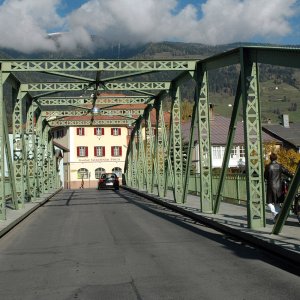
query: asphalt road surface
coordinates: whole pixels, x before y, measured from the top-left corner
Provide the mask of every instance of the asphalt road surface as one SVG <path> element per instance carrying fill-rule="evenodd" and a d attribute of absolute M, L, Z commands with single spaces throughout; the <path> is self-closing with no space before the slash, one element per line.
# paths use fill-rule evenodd
<path fill-rule="evenodd" d="M 0 240 L 0 300 L 18 299 L 22 300 L 99 299 L 139 299 L 265 299 L 300 299 L 300 281 L 292 266 L 270 255 L 213 230 L 124 190 L 116 191 L 100 191 L 87 189 L 83 190 L 64 190 L 32 214 Z"/>

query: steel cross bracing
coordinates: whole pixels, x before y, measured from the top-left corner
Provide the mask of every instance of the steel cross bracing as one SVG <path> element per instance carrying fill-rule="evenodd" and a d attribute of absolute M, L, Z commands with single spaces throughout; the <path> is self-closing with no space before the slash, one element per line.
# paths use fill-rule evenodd
<path fill-rule="evenodd" d="M 138 116 L 142 114 L 143 114 L 144 110 L 119 110 L 115 109 L 107 110 L 104 109 L 99 112 L 93 114 L 96 116 L 98 115 L 109 116 L 125 116 L 123 117 L 129 116 L 127 117 Z M 59 110 L 57 111 L 51 111 L 51 110 L 43 112 L 42 116 L 46 118 L 54 117 L 75 116 L 83 116 L 88 114 L 88 109 L 84 110 L 80 110 L 64 111 Z"/>
<path fill-rule="evenodd" d="M 96 105 L 111 105 L 115 104 L 117 105 L 140 104 L 144 104 L 149 102 L 152 100 L 151 97 L 141 96 L 105 96 L 100 96 L 96 101 Z M 91 104 L 92 102 L 92 98 L 85 98 L 81 97 L 47 97 L 39 98 L 38 100 L 40 104 L 44 106 L 73 105 L 78 105 Z"/>
<path fill-rule="evenodd" d="M 88 90 L 92 91 L 95 88 L 89 87 L 86 83 L 76 82 L 50 82 L 46 83 L 31 83 L 23 85 L 23 90 L 29 92 L 33 92 L 62 91 L 81 91 Z M 144 91 L 151 90 L 169 90 L 170 82 L 122 82 L 120 83 L 107 83 L 103 86 L 98 88 L 99 91 L 124 91 L 146 90 Z"/>
<path fill-rule="evenodd" d="M 300 50 L 295 48 L 257 47 L 242 47 L 202 60 L 64 60 L 0 60 L 0 140 L 0 218 L 5 219 L 5 206 L 7 194 L 6 177 L 10 178 L 10 186 L 13 206 L 17 209 L 23 206 L 25 201 L 32 201 L 47 192 L 60 187 L 50 128 L 57 126 L 126 126 L 135 124 L 126 153 L 125 176 L 128 185 L 137 188 L 157 193 L 162 197 L 166 195 L 167 188 L 173 190 L 175 202 L 184 202 L 187 197 L 190 165 L 193 149 L 195 127 L 198 132 L 201 177 L 199 207 L 204 212 L 218 212 L 234 133 L 238 106 L 242 103 L 244 124 L 244 138 L 246 147 L 248 220 L 248 226 L 252 228 L 265 226 L 265 206 L 263 176 L 263 163 L 261 133 L 259 87 L 257 65 L 261 63 L 300 68 Z M 212 195 L 211 172 L 211 152 L 208 78 L 207 73 L 211 70 L 219 69 L 230 65 L 239 65 L 241 72 L 233 112 L 218 190 L 215 200 Z M 72 117 L 60 119 L 60 117 L 83 113 L 84 109 L 74 112 L 58 111 L 57 106 L 78 106 L 86 104 L 99 105 L 148 104 L 144 112 L 138 110 L 139 122 L 129 118 L 132 114 L 117 119 L 110 110 L 106 111 L 106 119 L 80 120 Z M 182 158 L 181 113 L 180 109 L 181 103 L 179 89 L 188 80 L 194 80 L 196 85 L 187 160 L 184 166 Z M 4 83 L 12 86 L 13 112 L 13 148 L 10 152 L 9 138 L 3 89 Z M 17 72 L 42 72 L 53 76 L 69 78 L 69 81 L 20 82 L 17 78 Z M 138 80 L 132 80 L 141 75 L 156 72 L 175 72 L 176 76 L 171 82 L 166 81 Z M 170 124 L 166 126 L 162 102 L 167 91 L 172 102 Z M 95 72 L 95 78 L 88 78 L 76 75 L 84 71 Z M 44 106 L 55 106 L 55 119 L 49 119 L 50 109 L 44 110 Z M 297 184 L 293 181 L 288 199 L 292 199 Z M 113 77 L 100 78 L 101 71 L 114 73 Z M 106 93 L 124 91 L 126 95 L 102 96 Z M 152 109 L 156 116 L 155 123 L 150 119 Z M 282 224 L 277 224 L 274 234 L 278 232 Z M 52 95 L 58 92 L 64 93 L 64 97 Z M 86 95 L 88 91 L 92 91 L 92 97 Z M 95 93 L 100 93 L 99 97 L 95 97 Z M 125 78 L 131 80 L 121 82 Z M 25 109 L 27 114 L 21 114 Z M 282 217 L 278 222 L 284 222 Z M 72 92 L 72 96 L 65 94 Z"/>

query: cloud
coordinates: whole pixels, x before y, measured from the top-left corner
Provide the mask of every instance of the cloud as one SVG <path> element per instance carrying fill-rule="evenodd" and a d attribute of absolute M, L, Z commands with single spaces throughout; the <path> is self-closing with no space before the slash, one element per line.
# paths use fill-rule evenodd
<path fill-rule="evenodd" d="M 58 9 L 64 4 L 64 0 L 6 0 L 0 7 L 0 28 L 8 28 L 0 31 L 0 47 L 12 48 L 26 52 L 41 50 L 55 51 L 62 49 L 70 51 L 80 46 L 92 49 L 91 34 L 96 35 L 103 44 L 116 42 L 127 44 L 162 41 L 161 40 L 205 43 L 203 44 L 218 44 L 242 41 L 250 41 L 256 38 L 269 42 L 276 40 L 291 33 L 292 29 L 289 20 L 299 13 L 299 0 L 202 0 L 196 5 L 189 4 L 184 6 L 179 0 L 94 0 L 86 1 L 82 6 L 63 17 L 59 16 Z M 58 28 L 69 33 L 57 37 L 56 41 L 48 38 L 47 33 Z"/>
<path fill-rule="evenodd" d="M 28 53 L 39 50 L 50 50 L 55 51 L 55 43 L 47 38 L 47 30 L 53 26 L 51 24 L 62 25 L 63 21 L 56 12 L 56 7 L 60 1 L 58 0 L 38 0 L 40 1 L 30 0 L 23 1 L 17 0 L 6 0 L 0 7 L 0 26 L 1 30 L 0 35 L 0 47 L 9 48 L 22 51 L 23 52 Z"/>

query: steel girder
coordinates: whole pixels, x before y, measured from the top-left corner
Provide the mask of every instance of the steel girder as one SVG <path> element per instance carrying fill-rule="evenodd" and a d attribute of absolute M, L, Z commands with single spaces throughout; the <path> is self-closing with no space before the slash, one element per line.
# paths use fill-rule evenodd
<path fill-rule="evenodd" d="M 20 89 L 12 94 L 15 101 L 13 112 L 13 153 L 14 167 L 16 186 L 16 190 L 17 200 L 21 208 L 23 208 L 25 204 L 25 196 L 27 193 L 26 179 L 25 172 L 25 164 L 24 166 L 26 150 L 25 149 L 24 131 L 23 124 L 23 117 L 24 97 L 27 94 Z"/>
<path fill-rule="evenodd" d="M 123 125 L 121 126 L 131 125 L 134 121 L 131 119 L 112 119 L 110 120 L 94 120 L 92 123 L 91 120 L 49 120 L 48 122 L 51 127 L 66 126 L 90 126 L 109 125 L 113 126 L 116 125 Z"/>
<path fill-rule="evenodd" d="M 6 218 L 6 212 L 5 205 L 6 207 L 5 182 L 5 159 L 4 157 L 5 141 L 4 137 L 5 135 L 3 117 L 6 113 L 4 109 L 3 87 L 4 80 L 3 75 L 3 74 L 0 70 L 0 219 L 3 220 Z"/>
<path fill-rule="evenodd" d="M 100 111 L 95 113 L 93 113 L 94 116 L 122 116 L 127 117 L 138 116 L 143 114 L 144 110 L 133 109 L 133 110 L 128 109 L 124 110 L 112 109 L 100 109 Z M 52 110 L 43 111 L 42 116 L 46 118 L 57 117 L 79 116 L 84 116 L 92 113 L 88 112 L 91 110 L 89 109 L 85 109 L 87 110 L 73 110 L 69 111 L 55 110 L 56 111 Z"/>
<path fill-rule="evenodd" d="M 212 181 L 211 172 L 212 168 L 211 159 L 211 152 L 210 129 L 209 107 L 208 92 L 208 86 L 207 71 L 203 72 L 199 71 L 202 73 L 198 77 L 197 87 L 200 91 L 196 96 L 200 95 L 195 103 L 197 106 L 198 133 L 199 144 L 199 148 L 200 177 L 200 196 L 201 210 L 206 213 L 212 213 L 213 209 L 212 186 Z"/>
<path fill-rule="evenodd" d="M 87 91 L 85 90 L 93 91 L 94 87 L 88 85 L 88 84 L 81 82 L 49 82 L 45 83 L 33 83 L 23 84 L 23 90 L 29 92 L 48 92 L 52 91 L 56 92 L 61 91 Z M 117 82 L 115 83 L 107 83 L 97 89 L 100 91 L 131 91 L 142 90 L 146 91 L 153 90 L 168 90 L 171 83 L 167 82 Z"/>
<path fill-rule="evenodd" d="M 151 97 L 143 96 L 100 96 L 96 101 L 96 105 L 114 105 L 114 104 L 118 105 L 139 104 L 143 104 L 147 103 L 152 100 Z M 60 105 L 65 106 L 72 105 L 76 106 L 77 105 L 92 104 L 92 98 L 74 97 L 47 97 L 43 98 L 43 97 L 38 99 L 40 104 L 44 106 L 56 106 Z"/>
<path fill-rule="evenodd" d="M 181 99 L 179 87 L 173 89 L 171 96 L 172 100 L 171 117 L 171 121 L 170 136 L 169 143 L 168 148 L 169 146 L 168 156 L 170 160 L 170 153 L 172 153 L 173 160 L 173 164 L 170 165 L 170 177 L 172 181 L 173 185 L 173 193 L 176 203 L 183 203 L 183 174 L 184 176 L 183 163 L 182 141 L 181 118 Z"/>
<path fill-rule="evenodd" d="M 241 83 L 243 107 L 244 128 L 246 163 L 246 169 L 247 173 L 246 182 L 247 188 L 248 210 L 247 209 L 248 223 L 249 227 L 254 228 L 265 226 L 265 203 L 263 158 L 262 143 L 262 139 L 260 111 L 259 92 L 258 88 L 259 84 L 258 79 L 258 74 L 257 63 L 251 61 L 249 54 L 245 51 L 241 51 Z"/>
<path fill-rule="evenodd" d="M 73 61 L 65 60 L 25 60 L 3 60 L 3 65 L 2 70 L 9 72 L 24 72 L 22 71 L 36 72 L 75 71 L 125 71 L 179 71 L 194 70 L 195 66 L 196 60 L 156 60 L 158 61 L 150 60 L 122 60 L 115 61 L 101 60 L 71 60 Z"/>

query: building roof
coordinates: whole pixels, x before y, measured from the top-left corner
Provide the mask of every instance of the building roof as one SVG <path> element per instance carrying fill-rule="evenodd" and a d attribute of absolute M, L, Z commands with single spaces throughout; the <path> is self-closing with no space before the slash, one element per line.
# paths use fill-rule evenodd
<path fill-rule="evenodd" d="M 60 144 L 55 141 L 53 141 L 53 145 L 62 150 L 65 152 L 70 152 L 70 150 L 64 146 Z"/>
<path fill-rule="evenodd" d="M 210 122 L 211 144 L 216 145 L 226 145 L 227 141 L 230 122 L 230 118 L 228 118 L 218 115 L 214 115 L 214 118 Z M 233 144 L 244 144 L 244 129 L 243 122 L 237 122 L 235 134 Z M 189 141 L 190 135 L 190 130 L 191 120 L 182 124 L 182 130 L 183 138 L 185 142 Z M 262 131 L 262 138 L 263 142 L 273 142 L 271 141 L 280 142 L 275 138 Z M 194 129 L 194 140 L 198 142 L 198 131 Z"/>
<path fill-rule="evenodd" d="M 281 125 L 277 124 L 267 124 L 262 127 L 264 131 L 265 132 L 281 141 L 289 144 L 295 147 L 300 148 L 300 123 L 289 123 L 289 127 L 285 127 Z"/>

